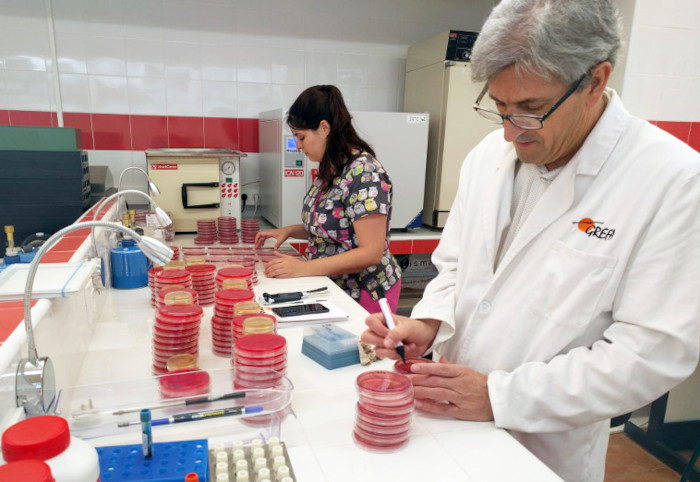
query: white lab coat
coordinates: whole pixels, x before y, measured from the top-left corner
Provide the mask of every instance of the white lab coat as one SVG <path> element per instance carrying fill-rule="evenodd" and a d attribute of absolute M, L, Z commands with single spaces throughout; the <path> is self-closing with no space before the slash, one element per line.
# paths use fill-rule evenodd
<path fill-rule="evenodd" d="M 502 129 L 489 134 L 467 157 L 461 169 L 458 192 L 432 260 L 439 272 L 412 313 L 412 318 L 435 318 L 442 321 L 435 343 L 436 349 L 454 363 L 462 364 L 488 375 L 488 387 L 496 425 L 508 430 L 566 481 L 603 481 L 610 418 L 644 406 L 690 375 L 697 364 L 700 341 L 700 155 L 670 135 L 626 112 L 617 94 L 610 90 L 610 103 L 582 146 L 549 186 L 494 273 L 494 262 L 501 237 L 509 222 L 516 154 L 512 145 L 504 140 Z M 593 235 L 578 227 L 585 217 L 595 222 Z"/>

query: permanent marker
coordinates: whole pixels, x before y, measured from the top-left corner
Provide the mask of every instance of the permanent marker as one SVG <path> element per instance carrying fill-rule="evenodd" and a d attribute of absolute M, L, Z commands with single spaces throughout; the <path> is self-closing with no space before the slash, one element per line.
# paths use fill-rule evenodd
<path fill-rule="evenodd" d="M 395 325 L 392 314 L 387 302 L 383 288 L 379 285 L 376 290 L 378 297 L 378 302 L 385 319 L 388 328 L 391 330 L 395 328 Z M 402 342 L 399 341 L 395 348 L 404 363 L 406 362 L 405 353 L 405 348 Z"/>

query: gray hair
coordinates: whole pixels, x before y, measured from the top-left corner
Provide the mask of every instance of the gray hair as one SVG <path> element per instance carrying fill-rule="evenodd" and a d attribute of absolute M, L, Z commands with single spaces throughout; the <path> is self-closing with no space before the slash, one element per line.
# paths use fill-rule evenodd
<path fill-rule="evenodd" d="M 475 44 L 471 57 L 472 77 L 477 82 L 487 81 L 509 66 L 514 65 L 518 74 L 525 72 L 551 80 L 558 80 L 570 85 L 595 65 L 606 60 L 614 65 L 621 42 L 621 29 L 618 11 L 612 0 L 504 0 L 494 8 L 484 24 Z"/>

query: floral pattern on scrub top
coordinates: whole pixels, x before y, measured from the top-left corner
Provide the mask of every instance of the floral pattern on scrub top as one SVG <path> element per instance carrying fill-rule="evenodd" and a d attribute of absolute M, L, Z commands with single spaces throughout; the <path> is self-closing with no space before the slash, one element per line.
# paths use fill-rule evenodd
<path fill-rule="evenodd" d="M 354 157 L 346 166 L 341 174 L 334 179 L 329 189 L 321 191 L 320 180 L 316 179 L 304 199 L 302 213 L 302 221 L 308 234 L 309 244 L 305 254 L 309 260 L 343 253 L 358 246 L 356 235 L 353 226 L 353 221 L 374 213 L 387 214 L 387 228 L 384 252 L 380 264 L 366 268 L 358 273 L 330 276 L 334 281 L 355 300 L 359 302 L 361 289 L 366 287 L 373 299 L 377 300 L 376 287 L 381 284 L 385 292 L 397 283 L 401 275 L 401 271 L 394 257 L 389 251 L 389 228 L 390 224 L 392 185 L 388 175 L 381 164 L 370 153 L 355 151 L 351 152 Z"/>

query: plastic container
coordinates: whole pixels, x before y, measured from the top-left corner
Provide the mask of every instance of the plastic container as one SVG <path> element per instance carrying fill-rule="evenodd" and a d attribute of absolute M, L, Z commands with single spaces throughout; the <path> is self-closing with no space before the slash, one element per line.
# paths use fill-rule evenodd
<path fill-rule="evenodd" d="M 79 438 L 71 437 L 68 422 L 59 416 L 44 415 L 30 418 L 19 422 L 9 427 L 2 435 L 2 451 L 3 459 L 8 462 L 13 462 L 25 459 L 43 460 L 50 468 L 55 482 L 94 482 L 100 480 L 100 469 L 97 451 L 94 447 Z"/>
<path fill-rule="evenodd" d="M 334 324 L 326 324 L 321 326 L 307 327 L 304 331 L 304 336 L 302 346 L 302 353 L 318 363 L 328 369 L 332 369 L 360 363 L 359 352 L 357 344 L 359 340 L 358 336 Z"/>
<path fill-rule="evenodd" d="M 119 245 L 111 250 L 112 283 L 114 288 L 121 289 L 128 289 L 141 288 L 148 285 L 148 271 L 151 267 L 151 263 L 136 244 L 135 240 L 125 239 Z"/>

